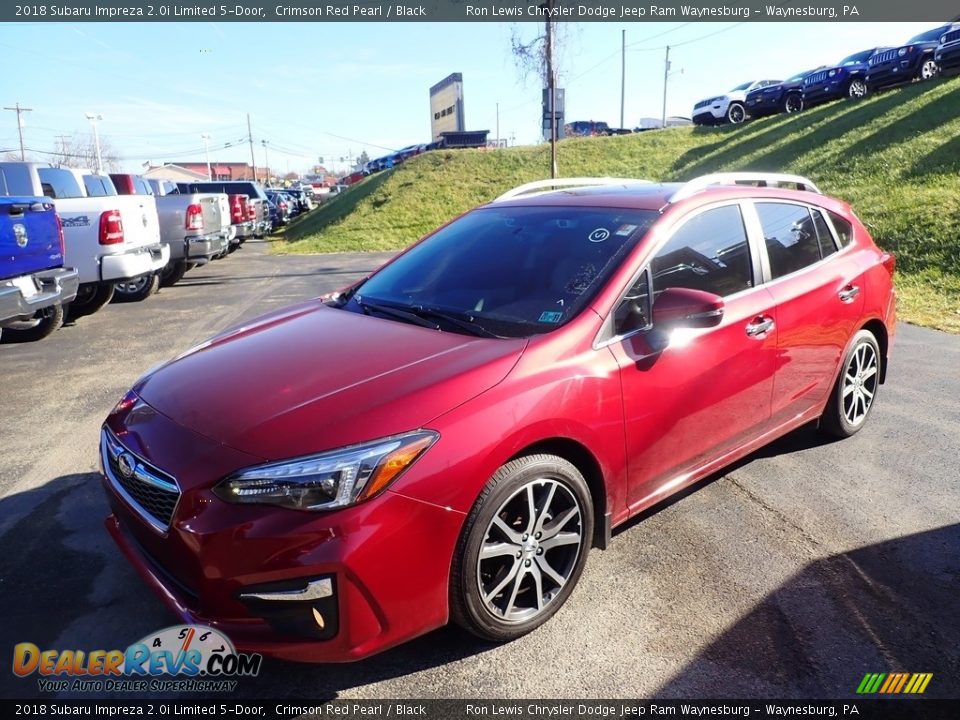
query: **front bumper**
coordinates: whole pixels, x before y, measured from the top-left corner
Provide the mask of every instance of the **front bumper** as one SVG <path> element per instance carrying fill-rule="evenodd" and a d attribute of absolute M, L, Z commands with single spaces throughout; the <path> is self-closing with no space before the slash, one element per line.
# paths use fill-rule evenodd
<path fill-rule="evenodd" d="M 942 70 L 951 70 L 960 68 L 960 41 L 948 44 L 938 49 L 935 55 L 935 60 Z"/>
<path fill-rule="evenodd" d="M 694 123 L 699 125 L 710 124 L 714 124 L 725 119 L 727 107 L 728 106 L 714 103 L 713 105 L 696 109 L 692 119 Z"/>
<path fill-rule="evenodd" d="M 745 105 L 748 114 L 752 117 L 758 117 L 776 113 L 781 110 L 782 101 L 782 97 L 760 97 L 756 98 L 748 98 Z"/>
<path fill-rule="evenodd" d="M 164 460 L 172 470 L 187 473 L 178 480 L 183 489 L 168 527 L 155 528 L 122 491 L 108 461 L 102 460 L 102 478 L 112 510 L 104 525 L 130 563 L 167 607 L 184 622 L 208 625 L 226 633 L 240 650 L 291 660 L 318 662 L 341 662 L 361 659 L 445 624 L 448 618 L 448 583 L 452 556 L 464 518 L 461 513 L 388 492 L 360 505 L 327 513 L 311 513 L 264 506 L 230 504 L 217 498 L 208 488 L 234 465 L 250 458 L 196 435 L 158 414 L 144 422 L 149 412 L 133 410 L 141 419 L 123 431 L 111 420 L 125 448 L 138 456 L 160 464 L 160 453 L 171 453 Z M 330 579 L 334 595 L 314 601 L 249 601 L 239 596 L 253 592 L 282 591 Z M 212 475 L 204 486 L 190 489 L 200 465 Z M 322 629 L 313 618 L 314 608 L 324 616 Z"/>
<path fill-rule="evenodd" d="M 845 84 L 841 81 L 820 85 L 812 86 L 803 90 L 803 101 L 806 106 L 838 99 L 844 97 L 844 90 Z"/>
<path fill-rule="evenodd" d="M 869 88 L 876 88 L 910 82 L 917 73 L 916 63 L 911 59 L 905 59 L 896 58 L 896 59 L 871 67 L 864 78 Z"/>
<path fill-rule="evenodd" d="M 102 256 L 100 263 L 100 280 L 105 281 L 124 280 L 159 271 L 167 264 L 170 258 L 170 247 L 166 244 L 157 243 L 153 245 L 137 248 L 124 252 Z"/>
<path fill-rule="evenodd" d="M 0 281 L 0 322 L 16 319 L 26 319 L 31 317 L 39 310 L 58 304 L 64 304 L 73 300 L 76 296 L 79 284 L 78 271 L 72 268 L 56 268 L 16 278 Z"/>

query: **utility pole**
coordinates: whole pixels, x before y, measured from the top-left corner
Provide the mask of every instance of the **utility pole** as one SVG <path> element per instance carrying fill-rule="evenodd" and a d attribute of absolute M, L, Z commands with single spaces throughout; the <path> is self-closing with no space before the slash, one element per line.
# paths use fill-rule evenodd
<path fill-rule="evenodd" d="M 247 112 L 248 140 L 250 149 L 253 178 L 255 183 L 257 180 L 257 172 L 255 159 L 251 125 L 250 114 Z"/>
<path fill-rule="evenodd" d="M 499 150 L 500 146 L 499 125 L 499 101 L 496 104 L 496 146 Z"/>
<path fill-rule="evenodd" d="M 546 58 L 548 81 L 548 91 L 550 110 L 550 122 L 551 128 L 550 132 L 551 154 L 551 178 L 555 179 L 558 173 L 557 156 L 556 99 L 556 81 L 553 63 L 553 33 L 552 20 L 553 0 L 547 0 L 546 5 L 547 10 L 546 27 Z"/>
<path fill-rule="evenodd" d="M 205 148 L 206 163 L 207 167 L 208 175 L 208 181 L 212 180 L 212 172 L 209 151 L 209 141 L 211 138 L 210 134 L 204 133 L 201 136 L 204 142 Z"/>
<path fill-rule="evenodd" d="M 100 144 L 99 140 L 98 127 L 97 123 L 103 119 L 100 114 L 87 113 L 86 118 L 90 121 L 93 128 L 95 144 L 96 160 L 96 171 L 98 175 L 102 173 L 102 161 Z"/>
<path fill-rule="evenodd" d="M 15 103 L 15 107 L 6 107 L 3 109 L 10 111 L 15 111 L 17 114 L 17 119 L 19 138 L 21 157 L 21 161 L 25 161 L 25 151 L 23 133 L 24 122 L 23 121 L 22 114 L 26 112 L 31 112 L 32 108 L 26 108 L 19 106 L 19 103 Z"/>
<path fill-rule="evenodd" d="M 621 74 L 621 98 L 620 121 L 620 129 L 624 128 L 625 85 L 625 51 L 626 45 L 625 38 L 626 30 L 622 29 L 622 51 Z"/>
<path fill-rule="evenodd" d="M 664 66 L 663 95 L 662 118 L 662 127 L 666 128 L 666 120 L 667 88 L 670 66 L 670 62 L 669 58 L 670 54 L 670 47 L 668 44 L 666 48 Z"/>

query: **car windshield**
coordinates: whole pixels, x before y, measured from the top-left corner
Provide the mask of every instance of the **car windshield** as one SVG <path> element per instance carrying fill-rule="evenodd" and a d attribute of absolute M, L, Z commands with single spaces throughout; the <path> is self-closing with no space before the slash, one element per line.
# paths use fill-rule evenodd
<path fill-rule="evenodd" d="M 847 66 L 864 62 L 873 54 L 874 50 L 866 50 L 849 56 L 843 59 L 839 64 L 841 66 Z"/>
<path fill-rule="evenodd" d="M 907 41 L 907 45 L 924 42 L 933 42 L 938 41 L 940 36 L 946 31 L 950 30 L 951 26 L 946 25 L 918 34 Z"/>
<path fill-rule="evenodd" d="M 754 83 L 750 82 L 744 83 L 733 88 L 728 92 L 732 92 L 745 90 L 750 87 Z"/>
<path fill-rule="evenodd" d="M 401 320 L 396 308 L 417 313 L 442 330 L 509 337 L 524 337 L 553 330 L 578 315 L 659 215 L 651 210 L 580 207 L 491 207 L 471 212 L 443 228 L 389 264 L 357 288 L 348 298 L 333 301 L 346 309 Z M 436 312 L 446 313 L 460 322 L 446 324 Z"/>

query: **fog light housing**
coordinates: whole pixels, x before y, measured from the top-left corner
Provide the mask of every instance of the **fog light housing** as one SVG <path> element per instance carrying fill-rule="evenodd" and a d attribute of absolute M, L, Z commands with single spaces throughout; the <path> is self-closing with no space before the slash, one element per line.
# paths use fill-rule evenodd
<path fill-rule="evenodd" d="M 328 575 L 245 587 L 238 594 L 238 599 L 247 607 L 251 614 L 263 619 L 279 634 L 299 638 L 326 640 L 334 638 L 339 632 L 339 614 L 336 575 Z"/>

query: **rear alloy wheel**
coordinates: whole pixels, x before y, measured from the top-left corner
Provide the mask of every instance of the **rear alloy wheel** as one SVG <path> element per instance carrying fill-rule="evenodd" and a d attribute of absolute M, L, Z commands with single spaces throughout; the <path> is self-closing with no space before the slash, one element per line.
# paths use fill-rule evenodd
<path fill-rule="evenodd" d="M 732 124 L 738 124 L 743 123 L 746 119 L 746 112 L 744 106 L 738 102 L 734 102 L 729 105 L 726 116 L 728 121 Z"/>
<path fill-rule="evenodd" d="M 154 294 L 159 289 L 160 283 L 160 279 L 158 273 L 152 273 L 128 280 L 115 283 L 115 287 L 114 302 L 138 302 L 143 300 Z"/>
<path fill-rule="evenodd" d="M 920 80 L 928 80 L 932 79 L 938 75 L 940 70 L 939 66 L 933 57 L 927 56 L 929 57 L 924 58 L 916 77 Z"/>
<path fill-rule="evenodd" d="M 868 92 L 868 88 L 864 80 L 855 77 L 848 86 L 847 93 L 849 99 L 861 99 L 867 96 Z"/>
<path fill-rule="evenodd" d="M 9 343 L 33 342 L 47 337 L 57 330 L 63 324 L 65 313 L 61 303 L 37 311 L 31 319 L 10 324 L 4 328 L 3 341 Z"/>
<path fill-rule="evenodd" d="M 826 434 L 834 437 L 845 438 L 855 434 L 864 425 L 875 400 L 879 386 L 881 357 L 878 343 L 874 335 L 868 330 L 862 330 L 857 333 L 844 361 L 843 368 L 820 421 L 820 429 Z"/>
<path fill-rule="evenodd" d="M 113 283 L 86 283 L 80 285 L 76 297 L 70 304 L 67 311 L 68 318 L 73 319 L 97 312 L 113 298 L 115 289 Z"/>
<path fill-rule="evenodd" d="M 582 474 L 568 461 L 552 455 L 532 455 L 512 461 L 500 468 L 487 484 L 470 513 L 456 550 L 451 581 L 451 611 L 453 619 L 467 630 L 486 640 L 507 641 L 522 636 L 546 622 L 566 601 L 581 575 L 592 540 L 593 511 L 590 493 Z"/>
<path fill-rule="evenodd" d="M 803 101 L 802 96 L 798 93 L 789 93 L 784 100 L 784 112 L 790 114 L 799 112 L 803 110 Z"/>

